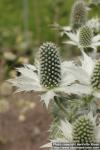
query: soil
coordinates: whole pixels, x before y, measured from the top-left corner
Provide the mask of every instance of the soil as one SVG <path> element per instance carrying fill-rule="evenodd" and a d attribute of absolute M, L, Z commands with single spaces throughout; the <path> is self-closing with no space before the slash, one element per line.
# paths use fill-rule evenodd
<path fill-rule="evenodd" d="M 13 95 L 12 94 L 8 96 L 6 94 L 6 98 L 10 101 L 10 108 L 7 112 L 3 113 L 0 114 L 0 150 L 38 150 L 42 149 L 39 147 L 48 142 L 48 130 L 52 119 L 48 111 L 45 107 L 44 108 L 41 102 L 40 104 L 39 98 L 36 94 L 32 93 L 26 94 L 27 93 L 23 94 Z M 26 119 L 22 121 L 19 121 L 18 116 L 18 109 L 15 104 L 16 101 L 20 99 L 21 98 L 22 98 L 26 101 L 27 100 L 34 101 L 34 102 L 36 105 L 33 109 L 29 110 L 26 114 Z"/>

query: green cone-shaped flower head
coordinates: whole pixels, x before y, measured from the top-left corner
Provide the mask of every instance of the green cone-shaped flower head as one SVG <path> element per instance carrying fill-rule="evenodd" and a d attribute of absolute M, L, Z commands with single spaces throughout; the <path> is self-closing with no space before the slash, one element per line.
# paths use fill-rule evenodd
<path fill-rule="evenodd" d="M 79 35 L 79 42 L 82 47 L 89 47 L 91 45 L 92 41 L 93 34 L 92 29 L 87 26 L 83 26 L 80 28 Z"/>
<path fill-rule="evenodd" d="M 71 17 L 71 22 L 72 28 L 76 30 L 77 29 L 83 25 L 85 25 L 87 19 L 87 15 L 86 6 L 84 1 L 79 0 L 75 2 L 72 8 Z"/>
<path fill-rule="evenodd" d="M 54 43 L 48 42 L 46 43 L 44 43 L 40 48 L 40 77 L 41 85 L 47 88 L 51 88 L 58 87 L 61 81 L 61 64 L 59 56 L 59 48 L 57 48 L 57 47 Z"/>
<path fill-rule="evenodd" d="M 98 60 L 94 68 L 91 78 L 91 84 L 93 88 L 93 89 L 98 90 L 100 90 L 100 60 Z"/>
<path fill-rule="evenodd" d="M 92 121 L 89 120 L 91 119 L 84 117 L 86 116 L 82 116 L 78 118 L 75 123 L 73 129 L 73 139 L 75 143 L 82 143 L 80 144 L 85 143 L 90 143 L 94 142 L 94 127 Z"/>

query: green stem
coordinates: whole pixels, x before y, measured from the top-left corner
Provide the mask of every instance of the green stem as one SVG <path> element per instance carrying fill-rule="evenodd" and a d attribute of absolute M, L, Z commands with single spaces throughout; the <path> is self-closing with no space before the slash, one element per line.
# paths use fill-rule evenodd
<path fill-rule="evenodd" d="M 55 95 L 54 100 L 55 102 L 62 111 L 66 114 L 68 114 L 67 110 L 65 108 L 62 103 L 61 103 L 59 98 L 56 96 Z"/>

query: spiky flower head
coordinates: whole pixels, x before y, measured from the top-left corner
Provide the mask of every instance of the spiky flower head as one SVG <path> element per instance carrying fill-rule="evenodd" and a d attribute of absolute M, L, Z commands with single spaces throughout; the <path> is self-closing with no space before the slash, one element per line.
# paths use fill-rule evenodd
<path fill-rule="evenodd" d="M 82 47 L 89 47 L 90 44 L 91 46 L 93 34 L 92 29 L 87 26 L 82 26 L 79 31 L 79 42 Z"/>
<path fill-rule="evenodd" d="M 91 84 L 93 88 L 93 89 L 98 90 L 100 90 L 100 60 L 97 61 L 92 74 L 91 79 Z"/>
<path fill-rule="evenodd" d="M 41 85 L 45 87 L 50 89 L 56 87 L 58 87 L 61 81 L 61 64 L 59 54 L 59 49 L 55 44 L 50 42 L 47 42 L 43 44 L 40 48 L 40 79 Z"/>
<path fill-rule="evenodd" d="M 80 0 L 79 0 L 75 2 L 72 8 L 71 17 L 71 24 L 73 29 L 77 29 L 86 23 L 87 18 L 87 14 L 85 2 Z"/>
<path fill-rule="evenodd" d="M 86 116 L 82 116 L 78 118 L 75 123 L 73 129 L 73 141 L 76 143 L 82 143 L 80 144 L 85 143 L 93 143 L 94 141 L 94 126 L 91 120 L 90 119 L 85 117 Z"/>

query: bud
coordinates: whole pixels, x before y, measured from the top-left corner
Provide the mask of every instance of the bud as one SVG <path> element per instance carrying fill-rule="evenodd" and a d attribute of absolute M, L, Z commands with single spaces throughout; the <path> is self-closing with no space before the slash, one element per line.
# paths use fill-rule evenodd
<path fill-rule="evenodd" d="M 100 60 L 98 60 L 94 68 L 91 78 L 91 84 L 93 88 L 93 89 L 98 90 L 100 90 Z"/>
<path fill-rule="evenodd" d="M 94 128 L 93 123 L 89 120 L 90 119 L 85 117 L 85 116 L 83 116 L 78 119 L 76 121 L 74 125 L 73 132 L 73 139 L 75 143 L 81 143 L 79 144 L 85 143 L 83 144 L 88 143 L 93 143 L 94 141 Z"/>
<path fill-rule="evenodd" d="M 87 18 L 87 14 L 85 2 L 83 1 L 78 0 L 78 1 L 75 2 L 72 8 L 71 17 L 71 24 L 73 29 L 77 29 L 86 23 Z"/>
<path fill-rule="evenodd" d="M 92 41 L 93 34 L 92 29 L 87 26 L 83 26 L 80 28 L 79 35 L 79 42 L 82 47 L 87 47 L 91 45 Z"/>
<path fill-rule="evenodd" d="M 56 46 L 56 45 L 50 42 L 46 42 L 48 43 L 44 43 L 40 48 L 40 77 L 41 85 L 43 85 L 45 87 L 50 89 L 51 88 L 58 87 L 61 81 L 61 64 L 59 55 L 58 50 L 59 50 Z"/>

